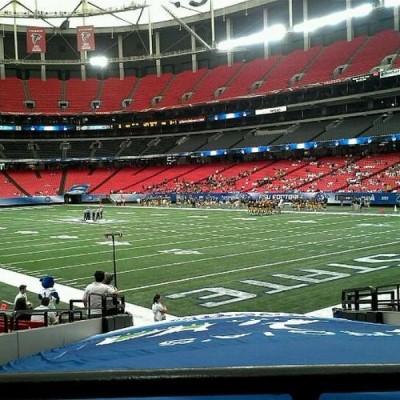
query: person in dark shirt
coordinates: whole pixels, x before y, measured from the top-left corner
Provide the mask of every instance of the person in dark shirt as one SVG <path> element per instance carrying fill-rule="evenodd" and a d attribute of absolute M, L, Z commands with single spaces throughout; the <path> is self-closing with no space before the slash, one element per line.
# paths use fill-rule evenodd
<path fill-rule="evenodd" d="M 31 312 L 30 314 L 31 309 L 28 305 L 26 299 L 23 297 L 19 297 L 21 298 L 18 298 L 15 304 L 14 313 L 16 321 L 17 320 L 30 321 L 31 319 Z M 24 311 L 29 311 L 25 314 Z"/>

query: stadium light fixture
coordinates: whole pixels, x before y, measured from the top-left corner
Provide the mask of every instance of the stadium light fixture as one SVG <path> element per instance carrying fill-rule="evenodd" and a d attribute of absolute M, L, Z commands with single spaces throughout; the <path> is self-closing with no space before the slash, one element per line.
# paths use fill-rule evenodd
<path fill-rule="evenodd" d="M 278 24 L 270 27 L 261 32 L 247 36 L 242 37 L 223 41 L 217 44 L 217 49 L 223 51 L 228 51 L 233 49 L 256 44 L 262 43 L 273 42 L 281 40 L 285 36 L 286 32 L 286 28 L 282 24 Z"/>
<path fill-rule="evenodd" d="M 336 12 L 320 18 L 311 19 L 296 25 L 292 28 L 294 32 L 312 32 L 320 28 L 327 26 L 333 26 L 352 18 L 357 17 L 357 18 L 366 16 L 373 11 L 373 5 L 369 3 L 365 3 L 357 7 L 347 10 Z"/>
<path fill-rule="evenodd" d="M 384 7 L 388 7 L 386 8 L 392 7 L 396 7 L 400 5 L 400 0 L 385 0 L 384 3 Z"/>
<path fill-rule="evenodd" d="M 104 56 L 96 56 L 91 58 L 90 57 L 89 61 L 92 66 L 103 68 L 107 66 L 108 64 L 108 59 Z"/>

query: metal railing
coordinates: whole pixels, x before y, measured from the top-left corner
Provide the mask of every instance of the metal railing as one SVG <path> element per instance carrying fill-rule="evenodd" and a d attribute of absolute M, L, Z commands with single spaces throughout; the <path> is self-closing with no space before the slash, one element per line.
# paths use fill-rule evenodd
<path fill-rule="evenodd" d="M 352 310 L 357 311 L 361 310 L 380 311 L 400 311 L 400 284 L 394 284 L 390 285 L 387 285 L 375 287 L 371 286 L 355 288 L 351 288 L 342 290 L 341 298 L 341 302 L 343 310 Z"/>

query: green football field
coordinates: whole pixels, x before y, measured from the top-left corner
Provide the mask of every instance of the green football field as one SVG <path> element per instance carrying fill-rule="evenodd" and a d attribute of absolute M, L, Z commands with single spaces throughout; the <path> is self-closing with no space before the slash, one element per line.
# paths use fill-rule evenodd
<path fill-rule="evenodd" d="M 5 208 L 0 210 L 0 267 L 34 276 L 53 275 L 58 283 L 81 289 L 91 282 L 95 270 L 113 271 L 113 246 L 104 233 L 122 232 L 122 236 L 115 239 L 117 283 L 127 302 L 149 308 L 156 291 L 162 294 L 171 314 L 178 316 L 233 311 L 307 312 L 339 304 L 342 289 L 355 287 L 387 285 L 400 282 L 400 217 L 393 210 L 373 209 L 358 213 L 346 208 L 334 207 L 322 212 L 291 212 L 262 216 L 252 216 L 245 210 L 224 210 L 106 206 L 102 221 L 83 222 L 83 206 L 56 206 Z M 16 293 L 15 288 L 0 284 L 1 298 L 13 299 Z"/>

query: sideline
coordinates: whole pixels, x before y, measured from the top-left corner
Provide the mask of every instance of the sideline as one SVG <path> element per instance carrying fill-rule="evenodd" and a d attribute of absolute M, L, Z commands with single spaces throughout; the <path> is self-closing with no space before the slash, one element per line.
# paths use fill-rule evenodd
<path fill-rule="evenodd" d="M 1 282 L 18 288 L 20 284 L 26 284 L 29 292 L 38 293 L 41 291 L 42 287 L 41 283 L 38 277 L 34 277 L 2 268 L 0 270 Z M 152 324 L 154 323 L 154 319 L 153 314 L 150 308 L 149 309 L 132 304 L 126 303 L 126 310 L 133 315 L 134 326 L 142 326 Z M 82 299 L 84 291 L 60 284 L 59 285 L 56 281 L 55 286 L 62 302 L 68 303 L 70 299 Z M 167 315 L 167 319 L 171 320 L 175 318 L 171 315 Z M 76 307 L 79 307 L 78 303 Z"/>

